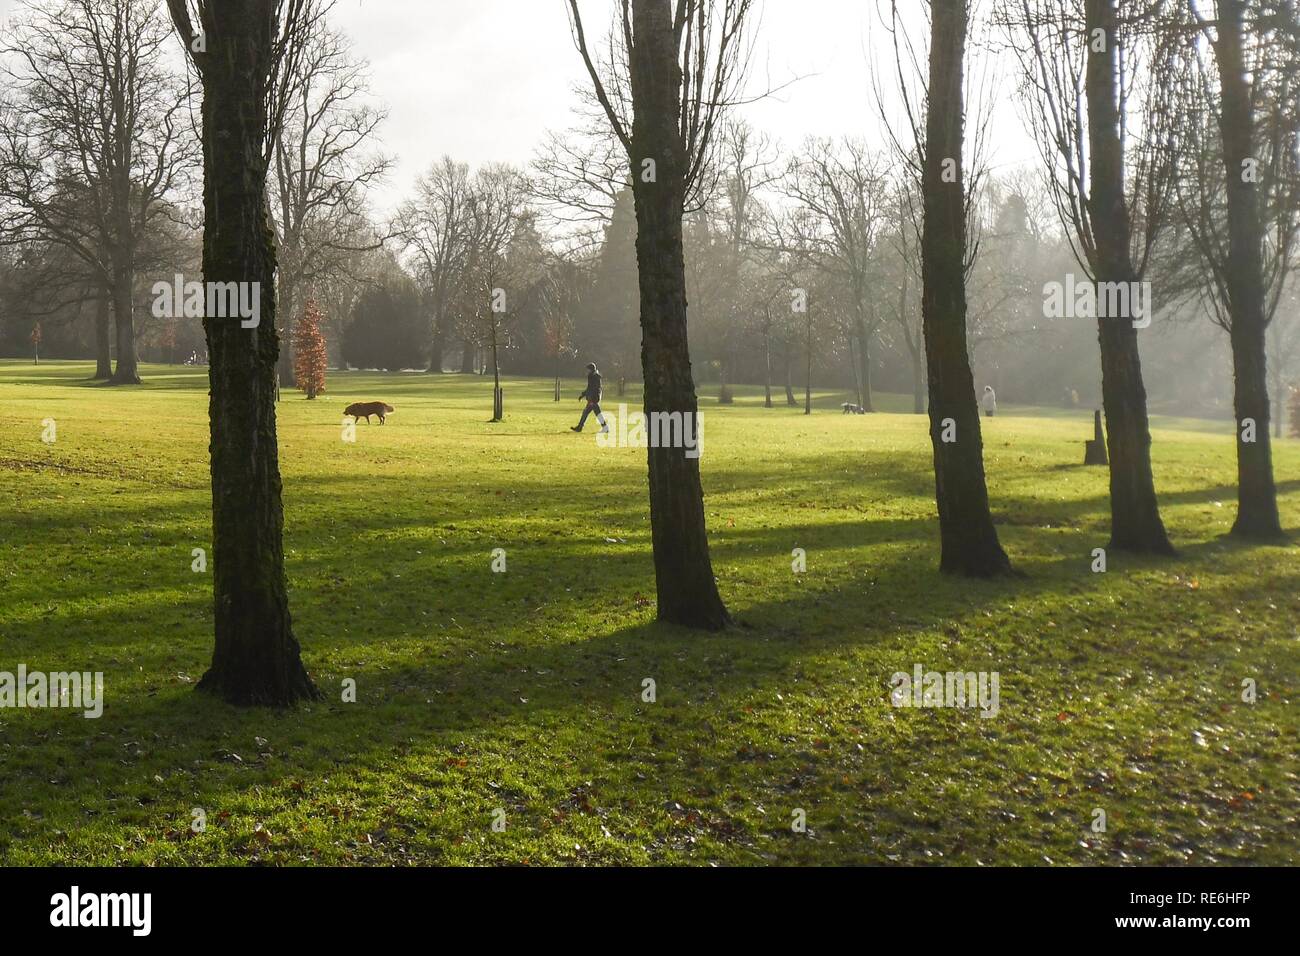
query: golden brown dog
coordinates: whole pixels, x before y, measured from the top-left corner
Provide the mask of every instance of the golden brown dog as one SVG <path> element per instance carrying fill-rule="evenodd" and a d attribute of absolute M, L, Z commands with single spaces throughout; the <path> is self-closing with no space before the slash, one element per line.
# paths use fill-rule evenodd
<path fill-rule="evenodd" d="M 344 414 L 357 419 L 364 417 L 369 424 L 371 415 L 376 415 L 379 419 L 380 424 L 384 424 L 386 414 L 394 411 L 394 407 L 383 402 L 364 402 L 360 403 L 353 403 L 345 408 Z"/>

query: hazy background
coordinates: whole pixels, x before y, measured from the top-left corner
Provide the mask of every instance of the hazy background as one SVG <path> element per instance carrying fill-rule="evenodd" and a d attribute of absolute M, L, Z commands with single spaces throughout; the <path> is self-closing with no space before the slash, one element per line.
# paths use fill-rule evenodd
<path fill-rule="evenodd" d="M 436 158 L 446 153 L 474 166 L 491 160 L 525 164 L 548 130 L 570 126 L 575 86 L 588 80 L 572 41 L 565 0 L 338 0 L 332 20 L 355 40 L 355 50 L 372 64 L 372 99 L 390 111 L 379 140 L 398 162 L 387 183 L 374 190 L 375 211 L 385 213 L 410 191 L 413 181 Z M 808 135 L 878 137 L 878 120 L 870 96 L 869 56 L 892 62 L 892 50 L 872 4 L 856 0 L 765 0 L 753 63 L 752 90 L 782 87 L 777 93 L 740 111 L 754 124 L 791 148 Z M 1036 160 L 1036 152 L 1023 130 L 1006 80 L 996 109 L 993 163 L 998 169 Z M 610 0 L 580 0 L 588 32 L 603 34 L 617 6 Z M 22 6 L 21 0 L 0 0 L 0 19 L 7 20 Z"/>

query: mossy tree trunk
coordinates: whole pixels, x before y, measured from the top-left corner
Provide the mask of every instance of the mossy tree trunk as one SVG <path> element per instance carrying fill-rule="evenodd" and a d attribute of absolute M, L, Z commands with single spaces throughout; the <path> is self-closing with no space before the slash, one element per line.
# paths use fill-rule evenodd
<path fill-rule="evenodd" d="M 95 380 L 107 380 L 112 378 L 111 337 L 110 327 L 111 317 L 111 301 L 106 288 L 95 302 L 96 360 Z"/>
<path fill-rule="evenodd" d="M 670 0 L 632 0 L 632 19 L 635 42 L 629 59 L 634 115 L 630 139 L 637 229 L 636 245 L 640 301 L 645 413 L 680 413 L 686 429 L 696 429 L 698 406 L 688 347 L 686 282 L 682 227 L 688 158 L 680 127 L 682 79 Z M 698 458 L 687 457 L 685 448 L 649 447 L 648 452 L 651 521 L 659 620 L 692 627 L 719 630 L 731 620 L 718 592 L 709 553 Z M 644 159 L 655 162 L 651 182 L 642 173 Z"/>
<path fill-rule="evenodd" d="M 1110 548 L 1141 553 L 1174 554 L 1159 512 L 1151 465 L 1149 421 L 1137 336 L 1132 315 L 1102 316 L 1099 309 L 1098 321 L 1103 397 L 1109 453 L 1111 525 Z M 1138 280 L 1130 252 L 1131 229 L 1124 193 L 1124 160 L 1117 92 L 1118 56 L 1118 18 L 1115 0 L 1086 0 L 1086 27 L 1089 38 L 1103 30 L 1105 43 L 1089 43 L 1086 83 L 1090 172 L 1089 208 L 1095 245 L 1094 273 L 1097 283 L 1123 283 L 1127 288 Z"/>
<path fill-rule="evenodd" d="M 982 436 L 966 335 L 967 304 L 965 289 L 966 224 L 963 168 L 963 72 L 968 13 L 965 0 L 933 0 L 931 7 L 931 41 L 929 71 L 929 102 L 923 175 L 924 219 L 922 242 L 923 301 L 922 311 L 929 389 L 929 411 L 941 539 L 940 571 L 982 577 L 1010 572 L 1012 566 L 999 541 L 991 516 L 982 457 Z"/>
<path fill-rule="evenodd" d="M 277 445 L 275 401 L 279 339 L 276 329 L 275 250 L 266 201 L 268 115 L 264 93 L 273 66 L 277 5 L 273 0 L 220 0 L 199 5 L 207 52 L 196 58 L 203 84 L 204 211 L 203 270 L 205 282 L 259 283 L 260 321 L 256 328 L 243 328 L 238 318 L 204 318 L 209 359 L 214 573 L 215 648 L 211 666 L 197 686 L 236 705 L 283 705 L 320 696 L 302 663 L 289 612 L 282 540 L 284 523 Z"/>
<path fill-rule="evenodd" d="M 1229 245 L 1226 286 L 1234 378 L 1234 402 L 1238 472 L 1238 510 L 1231 534 L 1249 539 L 1270 540 L 1282 537 L 1271 458 L 1270 407 L 1267 385 L 1265 287 L 1263 259 L 1264 232 L 1256 183 L 1242 172 L 1254 157 L 1254 101 L 1246 70 L 1242 0 L 1219 0 L 1218 40 L 1215 50 L 1222 100 L 1218 116 L 1225 168 Z"/>

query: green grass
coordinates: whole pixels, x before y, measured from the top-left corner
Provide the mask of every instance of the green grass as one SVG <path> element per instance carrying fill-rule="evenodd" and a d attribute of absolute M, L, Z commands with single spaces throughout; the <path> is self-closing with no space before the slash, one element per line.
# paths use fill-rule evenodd
<path fill-rule="evenodd" d="M 278 413 L 292 610 L 305 660 L 327 700 L 287 712 L 233 710 L 192 690 L 212 653 L 211 576 L 191 571 L 191 548 L 210 546 L 205 371 L 147 366 L 143 388 L 91 386 L 84 363 L 0 364 L 0 669 L 104 671 L 106 704 L 98 721 L 69 710 L 0 709 L 0 862 L 15 864 L 652 864 L 869 863 L 1297 863 L 1297 680 L 1300 675 L 1300 546 L 1245 547 L 1225 539 L 1236 508 L 1230 426 L 1156 420 L 1153 456 L 1165 517 L 1181 555 L 1167 562 L 1110 555 L 1107 574 L 1091 573 L 1091 551 L 1107 538 L 1106 471 L 1079 465 L 1092 414 L 1007 408 L 985 425 L 986 461 L 999 534 L 1025 579 L 976 583 L 940 577 L 926 420 L 908 414 L 838 415 L 839 392 L 817 395 L 818 414 L 764 407 L 752 388 L 728 408 L 705 396 L 704 481 L 714 567 L 739 627 L 715 636 L 655 624 L 644 450 L 597 448 L 592 433 L 575 436 L 577 382 L 556 405 L 544 380 L 506 381 L 506 422 L 489 425 L 490 381 L 466 376 L 335 374 L 318 401 L 287 393 Z M 998 671 L 1001 713 L 891 707 L 889 677 L 918 663 L 931 670 Z M 1300 528 L 1300 441 L 1279 442 L 1275 464 L 1286 528 Z M 359 425 L 355 444 L 340 441 L 342 406 L 372 398 L 397 406 L 386 427 Z M 491 550 L 506 549 L 508 573 L 491 573 Z M 793 548 L 807 549 L 807 574 L 791 573 Z M 206 833 L 190 831 L 192 808 L 206 811 Z M 1243 679 L 1257 681 L 1258 702 L 1241 701 Z M 43 419 L 56 420 L 57 442 L 41 443 Z M 344 679 L 357 681 L 357 703 L 341 702 Z M 1106 810 L 1107 833 L 1091 831 L 1094 808 Z M 806 811 L 808 832 L 791 832 L 794 810 Z M 657 702 L 640 699 L 645 677 L 656 681 Z M 506 832 L 492 832 L 495 809 L 506 811 Z"/>

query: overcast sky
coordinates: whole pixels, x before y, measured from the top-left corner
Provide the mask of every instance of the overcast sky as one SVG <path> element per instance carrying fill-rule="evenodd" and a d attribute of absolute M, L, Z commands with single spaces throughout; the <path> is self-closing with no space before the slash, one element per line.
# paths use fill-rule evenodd
<path fill-rule="evenodd" d="M 546 131 L 570 125 L 574 85 L 587 79 L 571 41 L 565 0 L 337 0 L 334 22 L 354 39 L 357 52 L 371 63 L 373 99 L 391 113 L 382 131 L 383 148 L 398 159 L 395 171 L 374 198 L 377 211 L 387 211 L 405 194 L 418 174 L 443 153 L 474 165 L 491 160 L 526 164 Z M 891 53 L 875 13 L 877 0 L 763 0 L 752 84 L 763 89 L 803 77 L 773 97 L 745 108 L 745 117 L 790 148 L 809 135 L 877 137 L 877 124 L 870 96 L 868 57 Z M 998 113 L 995 164 L 1006 167 L 1036 158 L 1023 133 L 1007 87 Z M 603 33 L 615 6 L 614 0 L 579 0 L 590 33 Z M 7 18 L 17 5 L 16 0 L 0 0 L 0 15 Z"/>
<path fill-rule="evenodd" d="M 445 152 L 473 164 L 489 160 L 526 161 L 548 130 L 570 125 L 574 84 L 586 83 L 586 73 L 572 43 L 564 0 L 339 0 L 338 20 L 373 66 L 376 94 L 388 103 L 391 113 L 384 140 L 401 162 L 393 185 L 407 181 L 433 158 Z M 753 82 L 778 85 L 797 75 L 807 77 L 769 101 L 750 106 L 746 113 L 755 125 L 792 144 L 810 133 L 839 134 L 870 120 L 865 44 L 868 5 L 856 0 L 766 0 Z M 581 6 L 589 34 L 605 28 L 614 5 L 610 0 L 583 0 Z"/>
<path fill-rule="evenodd" d="M 547 131 L 570 125 L 574 86 L 587 78 L 571 38 L 564 0 L 338 0 L 337 21 L 354 38 L 359 51 L 372 63 L 375 93 L 391 110 L 383 141 L 400 163 L 379 205 L 388 206 L 435 157 L 445 153 L 472 164 L 493 160 L 526 162 Z M 747 119 L 790 147 L 809 135 L 876 135 L 877 124 L 870 96 L 869 55 L 890 53 L 872 0 L 763 0 L 752 84 L 771 89 L 799 76 L 797 82 L 768 99 L 744 108 Z M 1022 133 L 1015 108 L 1006 96 L 995 118 L 1006 134 L 997 137 L 996 165 L 1015 165 L 1037 157 Z M 580 0 L 589 34 L 605 28 L 615 7 L 613 0 Z"/>

